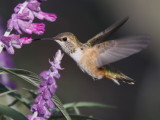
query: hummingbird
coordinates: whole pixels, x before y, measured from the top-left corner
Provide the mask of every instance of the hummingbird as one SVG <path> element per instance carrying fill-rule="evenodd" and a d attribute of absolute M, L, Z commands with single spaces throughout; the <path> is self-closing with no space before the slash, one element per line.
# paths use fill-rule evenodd
<path fill-rule="evenodd" d="M 89 75 L 94 79 L 100 79 L 104 78 L 112 80 L 116 84 L 120 85 L 120 81 L 133 85 L 135 82 L 134 80 L 120 72 L 117 72 L 109 69 L 107 65 L 127 57 L 140 51 L 148 46 L 149 42 L 149 38 L 144 36 L 140 36 L 128 37 L 115 40 L 109 40 L 102 42 L 100 42 L 100 41 L 108 38 L 111 34 L 119 29 L 122 25 L 128 21 L 129 17 L 127 17 L 123 19 L 110 26 L 110 27 L 101 32 L 90 39 L 85 43 L 80 42 L 78 38 L 72 33 L 68 32 L 61 33 L 56 36 L 52 38 L 55 41 L 61 46 L 62 50 L 70 56 L 77 64 L 81 70 Z"/>

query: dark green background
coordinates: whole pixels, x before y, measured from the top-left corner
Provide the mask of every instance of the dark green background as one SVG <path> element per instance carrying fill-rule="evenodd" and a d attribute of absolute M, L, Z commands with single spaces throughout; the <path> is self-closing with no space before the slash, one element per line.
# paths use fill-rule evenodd
<path fill-rule="evenodd" d="M 117 106 L 117 109 L 81 109 L 82 113 L 95 116 L 104 120 L 160 120 L 160 97 L 159 93 L 160 89 L 160 53 L 159 55 L 160 47 L 159 33 L 160 27 L 160 13 L 159 15 L 160 7 L 160 0 L 96 0 L 49 0 L 42 5 L 42 10 L 46 12 L 56 13 L 58 17 L 57 21 L 53 23 L 46 22 L 46 31 L 44 35 L 40 36 L 33 36 L 34 38 L 45 37 L 51 37 L 62 32 L 71 32 L 77 35 L 80 40 L 84 42 L 116 21 L 126 16 L 130 16 L 130 20 L 118 31 L 111 38 L 116 38 L 124 36 L 137 35 L 149 35 L 153 38 L 150 47 L 141 52 L 111 65 L 121 71 L 135 80 L 136 84 L 132 86 L 123 84 L 119 86 L 108 80 L 93 81 L 92 78 L 82 72 L 71 58 L 65 55 L 61 66 L 65 68 L 61 73 L 62 77 L 57 81 L 59 86 L 57 93 L 64 103 L 76 101 L 86 101 L 99 102 L 111 105 Z M 30 45 L 25 45 L 21 50 L 16 50 L 16 54 L 13 56 L 15 67 L 27 69 L 32 71 L 38 73 L 49 68 L 48 59 L 52 57 L 59 47 L 54 41 L 40 41 L 38 42 L 34 42 Z M 4 29 L 13 9 L 17 3 L 24 1 L 22 0 L 0 0 L 0 14 L 3 19 L 3 23 Z M 31 85 L 18 81 L 20 87 L 25 87 L 29 88 Z"/>

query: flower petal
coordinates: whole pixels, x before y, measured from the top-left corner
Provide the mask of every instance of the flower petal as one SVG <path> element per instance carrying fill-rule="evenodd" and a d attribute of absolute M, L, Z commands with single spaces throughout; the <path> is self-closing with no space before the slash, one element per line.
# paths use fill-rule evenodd
<path fill-rule="evenodd" d="M 45 24 L 43 23 L 32 23 L 29 28 L 28 28 L 25 30 L 31 33 L 34 33 L 40 35 L 44 33 L 45 29 Z"/>
<path fill-rule="evenodd" d="M 43 98 L 46 100 L 50 99 L 52 97 L 50 91 L 47 89 L 46 88 L 43 92 Z"/>
<path fill-rule="evenodd" d="M 19 3 L 21 4 L 19 4 L 14 8 L 14 12 L 17 13 L 18 13 L 21 8 L 23 5 L 24 4 Z"/>
<path fill-rule="evenodd" d="M 37 0 L 30 0 L 27 6 L 28 8 L 34 11 L 40 11 L 40 2 Z"/>
<path fill-rule="evenodd" d="M 52 100 L 48 100 L 47 102 L 47 106 L 52 109 L 56 107 L 55 106 Z"/>
<path fill-rule="evenodd" d="M 46 112 L 45 106 L 41 105 L 42 104 L 37 104 L 37 110 L 39 114 L 44 115 Z"/>
<path fill-rule="evenodd" d="M 53 22 L 57 19 L 57 16 L 56 15 L 51 13 L 46 13 L 41 11 L 39 12 L 34 12 L 35 17 L 36 17 L 41 20 L 45 20 L 43 19 Z"/>
<path fill-rule="evenodd" d="M 40 77 L 42 77 L 44 79 L 48 79 L 49 75 L 48 77 L 48 71 L 44 71 L 40 73 Z"/>
<path fill-rule="evenodd" d="M 30 44 L 32 42 L 32 38 L 29 36 L 25 37 L 23 37 L 18 40 L 23 44 Z"/>
<path fill-rule="evenodd" d="M 15 52 L 13 47 L 11 45 L 10 47 L 6 46 L 5 47 L 6 49 L 9 54 L 14 54 Z"/>

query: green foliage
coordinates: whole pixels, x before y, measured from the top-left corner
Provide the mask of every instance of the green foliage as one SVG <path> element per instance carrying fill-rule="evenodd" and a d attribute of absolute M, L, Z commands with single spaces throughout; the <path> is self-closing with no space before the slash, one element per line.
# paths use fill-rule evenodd
<path fill-rule="evenodd" d="M 0 103 L 0 114 L 2 114 L 14 119 L 15 120 L 28 120 L 24 115 L 17 111 L 11 108 L 4 105 L 1 105 Z"/>
<path fill-rule="evenodd" d="M 63 106 L 63 105 L 59 99 L 55 94 L 53 97 L 53 100 L 58 109 L 60 110 L 67 120 L 71 120 L 71 119 L 68 113 L 64 107 Z"/>
<path fill-rule="evenodd" d="M 38 95 L 35 91 L 25 88 L 22 89 L 24 90 L 31 94 L 33 98 L 36 98 L 37 94 Z"/>
<path fill-rule="evenodd" d="M 67 108 L 72 108 L 77 107 L 78 108 L 83 107 L 87 108 L 85 107 L 93 107 L 106 108 L 116 108 L 113 106 L 107 105 L 99 103 L 93 102 L 75 102 L 71 103 L 65 104 L 64 105 L 63 104 L 64 108 L 69 109 Z"/>
<path fill-rule="evenodd" d="M 69 120 L 98 120 L 92 117 L 84 116 L 80 114 L 79 108 L 90 108 L 94 107 L 103 108 L 116 108 L 113 106 L 107 105 L 99 103 L 93 102 L 76 102 L 65 104 L 63 105 L 60 100 L 56 95 L 53 96 L 53 100 L 55 104 L 58 109 L 62 114 L 58 115 L 53 114 L 49 120 L 53 120 L 52 119 L 56 120 L 60 120 L 64 119 Z M 36 74 L 32 72 L 26 70 L 20 69 L 16 69 L 4 68 L 0 67 L 0 74 L 4 74 L 8 73 L 13 75 L 27 82 L 32 84 L 33 86 L 38 87 L 40 82 L 41 82 L 41 78 Z M 3 95 L 9 95 L 15 98 L 15 101 L 8 106 L 11 106 L 15 104 L 19 101 L 25 105 L 30 109 L 31 104 L 32 102 L 20 94 L 15 90 L 13 90 L 1 84 L 0 85 L 0 93 L 1 91 L 0 97 Z M 22 114 L 9 107 L 2 105 L 0 105 L 0 115 L 5 115 L 12 118 L 16 120 L 28 120 Z M 32 90 L 25 88 L 22 89 L 24 90 L 31 94 L 34 99 L 37 95 L 37 93 Z M 66 110 L 70 110 L 68 109 L 73 109 L 75 112 L 75 114 L 68 114 L 70 113 Z"/>
<path fill-rule="evenodd" d="M 7 94 L 13 97 L 17 100 L 23 103 L 26 107 L 30 108 L 30 104 L 29 100 L 25 98 L 20 94 L 16 92 L 10 92 Z M 8 88 L 5 86 L 1 84 L 0 85 L 0 90 L 1 94 L 5 93 L 9 91 L 14 91 L 12 90 L 9 88 Z"/>
<path fill-rule="evenodd" d="M 1 73 L 5 73 L 3 72 L 11 74 L 17 77 L 23 79 L 21 80 L 25 80 L 25 81 L 30 83 L 36 87 L 38 87 L 41 80 L 41 78 L 36 74 L 32 72 L 26 70 L 20 69 L 13 69 L 0 67 L 0 69 Z M 67 120 L 71 120 L 71 118 L 70 118 L 68 113 L 63 106 L 63 105 L 60 100 L 55 94 L 53 97 L 53 100 L 58 109 L 59 109 L 66 118 Z"/>
<path fill-rule="evenodd" d="M 81 115 L 73 115 L 71 114 L 70 116 L 72 120 L 98 120 L 92 117 L 85 116 Z M 54 120 L 63 120 L 64 118 L 64 116 L 53 116 L 49 119 Z"/>
<path fill-rule="evenodd" d="M 4 92 L 0 94 L 0 97 L 6 95 L 10 94 L 8 93 L 16 92 L 16 90 L 10 90 L 5 92 Z"/>
<path fill-rule="evenodd" d="M 26 70 L 20 69 L 16 69 L 6 68 L 0 67 L 0 70 L 3 74 L 4 72 L 7 73 L 11 74 L 26 81 L 37 87 L 38 87 L 39 83 L 41 82 L 41 78 L 36 74 L 32 72 Z"/>

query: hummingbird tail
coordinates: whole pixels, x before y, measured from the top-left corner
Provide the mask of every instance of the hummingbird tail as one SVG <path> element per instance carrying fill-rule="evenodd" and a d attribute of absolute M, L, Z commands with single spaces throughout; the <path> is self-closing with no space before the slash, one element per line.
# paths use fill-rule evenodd
<path fill-rule="evenodd" d="M 105 71 L 105 77 L 112 80 L 112 81 L 118 85 L 120 85 L 119 81 L 121 81 L 128 84 L 132 85 L 136 82 L 134 80 L 127 76 L 122 73 L 117 73 L 106 70 Z"/>

